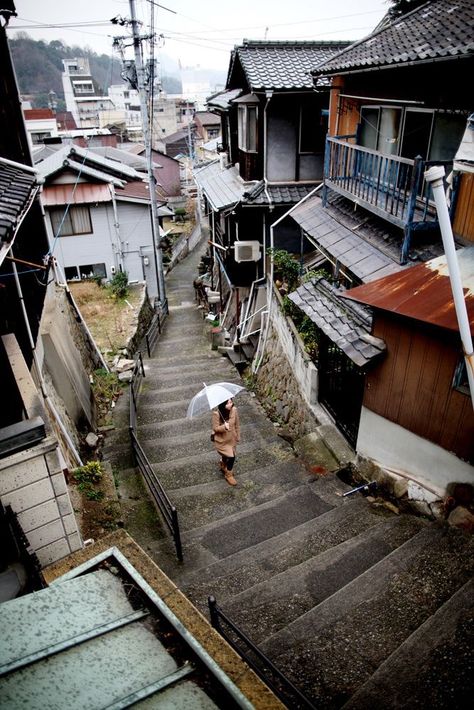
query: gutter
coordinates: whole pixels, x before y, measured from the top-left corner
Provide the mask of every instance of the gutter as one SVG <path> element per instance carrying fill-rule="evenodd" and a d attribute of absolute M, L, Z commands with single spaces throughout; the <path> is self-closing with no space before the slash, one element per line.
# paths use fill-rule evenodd
<path fill-rule="evenodd" d="M 264 184 L 264 191 L 266 195 L 269 205 L 269 210 L 272 211 L 273 210 L 273 206 L 268 190 L 267 167 L 267 111 L 268 105 L 273 95 L 273 90 L 265 91 L 266 101 L 264 111 L 264 178 L 263 176 Z"/>
<path fill-rule="evenodd" d="M 353 69 L 339 70 L 335 70 L 332 72 L 318 74 L 312 74 L 314 80 L 318 76 L 330 77 L 341 76 L 387 70 L 398 68 L 410 67 L 422 65 L 456 60 L 460 60 L 473 57 L 470 53 L 469 53 L 458 56 L 450 55 L 446 57 L 440 57 L 417 60 L 412 60 L 404 62 L 388 64 L 380 66 L 364 67 Z"/>

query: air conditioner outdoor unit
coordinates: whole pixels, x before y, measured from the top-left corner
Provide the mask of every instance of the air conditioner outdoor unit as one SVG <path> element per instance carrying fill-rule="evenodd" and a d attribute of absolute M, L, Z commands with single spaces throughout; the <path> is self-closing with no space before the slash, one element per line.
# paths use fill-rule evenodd
<path fill-rule="evenodd" d="M 234 253 L 236 262 L 248 262 L 252 261 L 254 262 L 260 260 L 260 243 L 257 241 L 239 241 L 234 243 Z"/>

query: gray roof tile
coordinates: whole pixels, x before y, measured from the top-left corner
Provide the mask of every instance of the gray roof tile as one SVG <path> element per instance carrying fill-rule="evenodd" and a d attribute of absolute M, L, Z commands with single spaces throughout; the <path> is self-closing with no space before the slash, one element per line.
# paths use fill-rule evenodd
<path fill-rule="evenodd" d="M 236 59 L 240 60 L 251 90 L 272 89 L 309 89 L 313 87 L 313 83 L 310 72 L 315 66 L 326 60 L 343 48 L 348 46 L 349 42 L 274 42 L 245 40 L 243 44 L 235 48 L 232 56 L 230 74 Z"/>
<path fill-rule="evenodd" d="M 319 278 L 303 284 L 289 295 L 290 300 L 297 306 L 359 367 L 363 367 L 385 350 L 385 344 L 381 339 L 370 338 L 371 342 L 367 342 L 366 336 L 370 334 L 372 319 L 369 309 L 361 308 L 347 308 L 348 301 L 340 299 L 341 292 L 323 278 Z"/>
<path fill-rule="evenodd" d="M 264 181 L 260 181 L 244 194 L 243 197 L 243 203 L 264 205 L 273 204 L 295 204 L 308 195 L 309 192 L 315 188 L 314 183 L 310 184 L 272 185 L 267 185 L 267 189 L 265 192 L 265 185 Z M 268 195 L 271 198 L 269 203 Z"/>
<path fill-rule="evenodd" d="M 240 202 L 245 191 L 251 189 L 255 183 L 244 182 L 240 177 L 235 167 L 221 168 L 220 161 L 215 161 L 201 168 L 195 169 L 194 176 L 197 184 L 204 192 L 207 198 L 215 210 L 220 210 Z"/>
<path fill-rule="evenodd" d="M 474 49 L 474 4 L 472 0 L 432 0 L 385 26 L 340 52 L 328 61 L 323 60 L 312 72 L 317 77 L 345 72 L 366 67 L 395 65 L 449 56 L 472 56 Z"/>
<path fill-rule="evenodd" d="M 4 256 L 9 249 L 23 216 L 27 212 L 36 193 L 37 189 L 36 175 L 26 165 L 24 169 L 19 166 L 10 165 L 0 159 L 0 256 Z"/>

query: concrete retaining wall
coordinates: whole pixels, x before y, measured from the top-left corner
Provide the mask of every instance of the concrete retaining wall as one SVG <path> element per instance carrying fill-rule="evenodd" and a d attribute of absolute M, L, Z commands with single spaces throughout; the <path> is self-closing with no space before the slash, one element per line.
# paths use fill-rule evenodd
<path fill-rule="evenodd" d="M 4 506 L 10 505 L 18 515 L 18 519 L 33 549 L 36 553 L 42 566 L 52 563 L 81 548 L 82 544 L 60 462 L 57 442 L 52 436 L 34 447 L 0 460 L 0 498 Z"/>

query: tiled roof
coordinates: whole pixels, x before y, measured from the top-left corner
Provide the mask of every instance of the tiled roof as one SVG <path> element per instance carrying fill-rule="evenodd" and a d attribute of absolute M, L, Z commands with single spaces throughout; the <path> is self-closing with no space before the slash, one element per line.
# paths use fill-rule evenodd
<path fill-rule="evenodd" d="M 203 126 L 212 125 L 216 125 L 220 126 L 220 117 L 213 113 L 206 111 L 199 111 L 195 113 L 194 117 L 195 121 L 197 119 Z"/>
<path fill-rule="evenodd" d="M 139 180 L 144 176 L 135 169 L 115 160 L 110 160 L 95 153 L 91 150 L 83 149 L 76 145 L 63 146 L 53 154 L 38 163 L 38 170 L 42 177 L 47 178 L 67 167 L 103 181 L 112 182 L 120 187 L 124 179 Z"/>
<path fill-rule="evenodd" d="M 37 191 L 36 176 L 28 166 L 22 167 L 10 165 L 0 159 L 0 263 L 2 262 L 11 245 L 23 217 L 29 209 Z"/>
<path fill-rule="evenodd" d="M 313 238 L 328 256 L 337 258 L 340 264 L 362 281 L 367 282 L 406 268 L 399 265 L 403 236 L 401 230 L 380 217 L 359 207 L 354 211 L 354 202 L 329 190 L 327 206 L 323 208 L 320 196 L 315 195 L 294 209 L 291 215 L 309 236 Z M 419 233 L 410 246 L 410 267 L 414 261 L 426 261 L 436 257 L 443 252 L 442 242 L 437 231 L 433 233 L 427 230 Z"/>
<path fill-rule="evenodd" d="M 240 177 L 236 168 L 232 167 L 222 169 L 220 165 L 220 161 L 213 161 L 213 162 L 201 168 L 195 169 L 194 174 L 195 180 L 198 185 L 203 191 L 207 199 L 215 210 L 221 210 L 240 202 L 245 191 L 250 189 L 255 183 L 246 183 Z"/>
<path fill-rule="evenodd" d="M 457 332 L 459 328 L 452 292 L 446 259 L 444 255 L 401 272 L 349 290 L 344 293 L 346 297 L 367 305 Z M 474 247 L 459 249 L 456 253 L 464 293 L 468 319 L 472 333 L 474 333 Z"/>
<path fill-rule="evenodd" d="M 242 89 L 233 89 L 215 94 L 207 98 L 206 102 L 209 107 L 213 107 L 222 109 L 226 109 L 230 107 L 231 102 L 235 99 L 242 93 Z"/>
<path fill-rule="evenodd" d="M 51 109 L 43 108 L 38 109 L 24 109 L 23 113 L 24 113 L 25 120 L 35 120 L 54 119 L 55 116 Z"/>
<path fill-rule="evenodd" d="M 252 91 L 266 89 L 310 89 L 314 87 L 310 72 L 315 66 L 328 59 L 341 49 L 348 46 L 348 42 L 273 42 L 245 40 L 243 45 L 234 48 L 229 73 L 230 80 L 234 63 L 239 60 L 245 73 L 249 85 Z"/>
<path fill-rule="evenodd" d="M 341 73 L 363 68 L 388 66 L 423 61 L 472 55 L 474 51 L 474 3 L 470 0 L 432 0 L 369 35 L 315 68 L 314 75 Z"/>
<path fill-rule="evenodd" d="M 369 309 L 349 307 L 349 302 L 340 301 L 341 292 L 324 279 L 320 278 L 303 284 L 289 295 L 290 300 L 304 312 L 318 328 L 348 356 L 358 367 L 363 367 L 386 349 L 383 341 L 370 335 L 372 318 Z"/>
<path fill-rule="evenodd" d="M 315 188 L 315 183 L 307 184 L 275 185 L 268 185 L 265 191 L 265 181 L 260 181 L 243 195 L 243 202 L 254 205 L 258 204 L 262 205 L 277 204 L 295 204 L 307 196 L 308 193 Z"/>
<path fill-rule="evenodd" d="M 337 258 L 342 267 L 348 270 L 362 281 L 366 282 L 400 270 L 399 258 L 400 248 L 392 254 L 386 253 L 377 246 L 365 240 L 359 231 L 355 232 L 348 226 L 339 221 L 345 215 L 339 214 L 333 209 L 323 207 L 321 198 L 315 195 L 301 204 L 291 213 L 291 217 L 300 225 L 304 232 L 315 239 L 320 247 L 331 257 Z"/>

